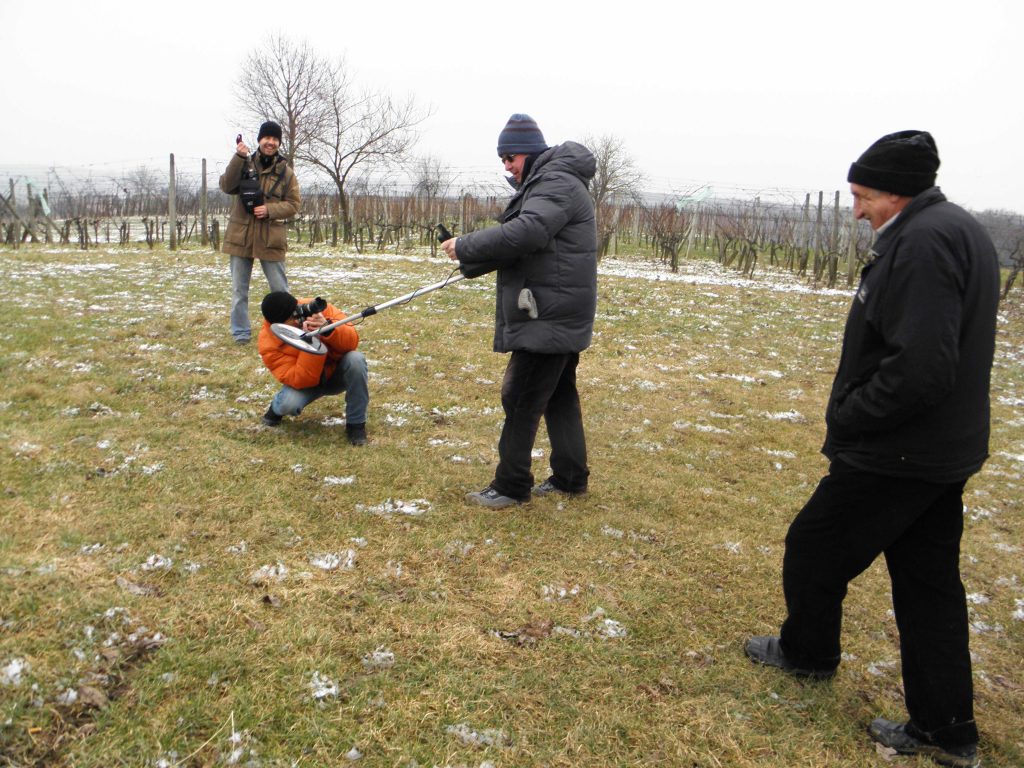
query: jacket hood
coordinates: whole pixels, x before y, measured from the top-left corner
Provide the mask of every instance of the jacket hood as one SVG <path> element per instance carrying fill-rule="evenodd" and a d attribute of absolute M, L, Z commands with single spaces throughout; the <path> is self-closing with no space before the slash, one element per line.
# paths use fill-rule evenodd
<path fill-rule="evenodd" d="M 533 164 L 528 176 L 521 185 L 517 185 L 512 177 L 505 178 L 513 188 L 518 189 L 548 172 L 562 172 L 569 173 L 581 179 L 586 186 L 596 173 L 596 157 L 583 145 L 572 141 L 568 141 L 550 148 L 541 154 Z"/>
<path fill-rule="evenodd" d="M 584 146 L 576 142 L 567 141 L 548 150 L 541 155 L 534 164 L 533 175 L 541 172 L 556 171 L 567 172 L 577 176 L 587 183 L 593 178 L 596 172 L 596 157 Z"/>

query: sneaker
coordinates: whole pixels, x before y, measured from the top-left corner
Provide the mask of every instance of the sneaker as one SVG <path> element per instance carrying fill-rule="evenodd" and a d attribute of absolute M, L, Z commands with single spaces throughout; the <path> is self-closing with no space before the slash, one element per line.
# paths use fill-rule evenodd
<path fill-rule="evenodd" d="M 497 509 L 518 505 L 523 503 L 503 494 L 489 486 L 478 492 L 467 493 L 465 497 L 466 502 L 490 508 Z"/>
<path fill-rule="evenodd" d="M 747 640 L 744 649 L 747 656 L 756 663 L 777 668 L 795 677 L 817 680 L 827 680 L 835 676 L 836 667 L 824 667 L 818 668 L 796 665 L 788 659 L 782 651 L 779 638 L 774 636 L 758 636 Z"/>
<path fill-rule="evenodd" d="M 349 443 L 354 446 L 363 446 L 368 443 L 368 439 L 365 427 L 365 423 L 360 424 L 346 424 L 346 435 Z"/>
<path fill-rule="evenodd" d="M 234 339 L 234 343 L 239 346 L 248 345 L 251 341 L 251 337 L 237 337 Z"/>
<path fill-rule="evenodd" d="M 869 734 L 874 741 L 903 755 L 925 755 L 940 765 L 964 768 L 973 768 L 980 765 L 977 753 L 977 743 L 954 747 L 943 747 L 927 740 L 927 736 L 908 722 L 904 724 L 878 717 L 870 725 L 868 729 Z"/>
<path fill-rule="evenodd" d="M 566 491 L 554 485 L 549 478 L 532 489 L 532 494 L 536 496 L 546 496 L 556 494 L 568 497 L 573 497 L 585 495 L 586 490 L 575 492 Z"/>
<path fill-rule="evenodd" d="M 265 426 L 272 427 L 276 427 L 281 424 L 283 417 L 277 414 L 273 409 L 271 404 L 262 417 L 262 422 Z"/>

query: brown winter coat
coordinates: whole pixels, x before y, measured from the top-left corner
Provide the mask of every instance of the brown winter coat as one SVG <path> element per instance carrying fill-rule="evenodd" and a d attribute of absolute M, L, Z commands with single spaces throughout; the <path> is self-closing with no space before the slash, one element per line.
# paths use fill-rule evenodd
<path fill-rule="evenodd" d="M 275 163 L 268 168 L 263 168 L 256 155 L 253 160 L 235 153 L 219 181 L 220 190 L 233 196 L 227 229 L 222 250 L 229 255 L 271 261 L 283 261 L 287 250 L 287 233 L 286 220 L 293 218 L 298 212 L 301 204 L 300 191 L 294 172 L 282 156 L 277 154 Z M 245 166 L 255 167 L 258 172 L 269 216 L 263 219 L 257 219 L 246 211 L 238 194 L 239 183 Z"/>

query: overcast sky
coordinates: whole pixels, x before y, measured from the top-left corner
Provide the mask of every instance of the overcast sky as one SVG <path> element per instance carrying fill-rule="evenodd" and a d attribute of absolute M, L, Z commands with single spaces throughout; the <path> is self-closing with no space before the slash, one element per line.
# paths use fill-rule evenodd
<path fill-rule="evenodd" d="M 808 0 L 711 0 L 701 3 L 637 0 L 617 4 L 565 2 L 306 2 L 149 2 L 0 0 L 0 44 L 7 72 L 0 84 L 0 114 L 4 114 L 0 164 L 6 171 L 28 164 L 88 166 L 100 177 L 145 164 L 164 168 L 172 151 L 181 169 L 198 169 L 202 156 L 216 172 L 229 160 L 238 131 L 253 138 L 258 126 L 240 123 L 233 91 L 240 63 L 274 31 L 308 43 L 325 56 L 344 56 L 358 83 L 402 97 L 410 94 L 434 114 L 422 124 L 418 153 L 434 155 L 466 178 L 502 177 L 495 149 L 497 135 L 512 112 L 527 112 L 537 120 L 549 144 L 607 133 L 621 138 L 655 192 L 689 191 L 708 184 L 720 195 L 782 194 L 802 201 L 805 192 L 842 190 L 848 203 L 847 167 L 876 137 L 910 127 L 932 131 L 942 159 L 938 182 L 950 198 L 975 209 L 1002 208 L 1024 212 L 1024 103 L 1022 98 L 1024 5 L 1020 0 L 978 0 L 958 3 L 891 0 L 827 3 Z"/>

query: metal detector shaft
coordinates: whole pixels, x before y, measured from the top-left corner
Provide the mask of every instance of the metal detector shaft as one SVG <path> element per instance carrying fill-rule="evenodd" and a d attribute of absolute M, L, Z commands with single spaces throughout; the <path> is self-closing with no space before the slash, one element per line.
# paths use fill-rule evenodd
<path fill-rule="evenodd" d="M 322 335 L 342 325 L 351 323 L 370 316 L 396 305 L 406 303 L 422 295 L 429 293 L 465 279 L 465 275 L 459 274 L 437 283 L 419 288 L 407 294 L 374 306 L 368 307 L 356 315 L 323 326 L 306 334 L 311 337 Z"/>
<path fill-rule="evenodd" d="M 340 326 L 352 323 L 375 314 L 393 306 L 409 302 L 418 297 L 465 279 L 465 275 L 459 274 L 433 284 L 419 288 L 407 294 L 374 306 L 368 307 L 357 314 L 323 326 L 313 331 L 304 331 L 294 326 L 283 323 L 275 323 L 271 325 L 272 332 L 282 341 L 289 345 L 310 353 L 320 355 L 326 354 L 326 349 L 318 337 Z"/>

